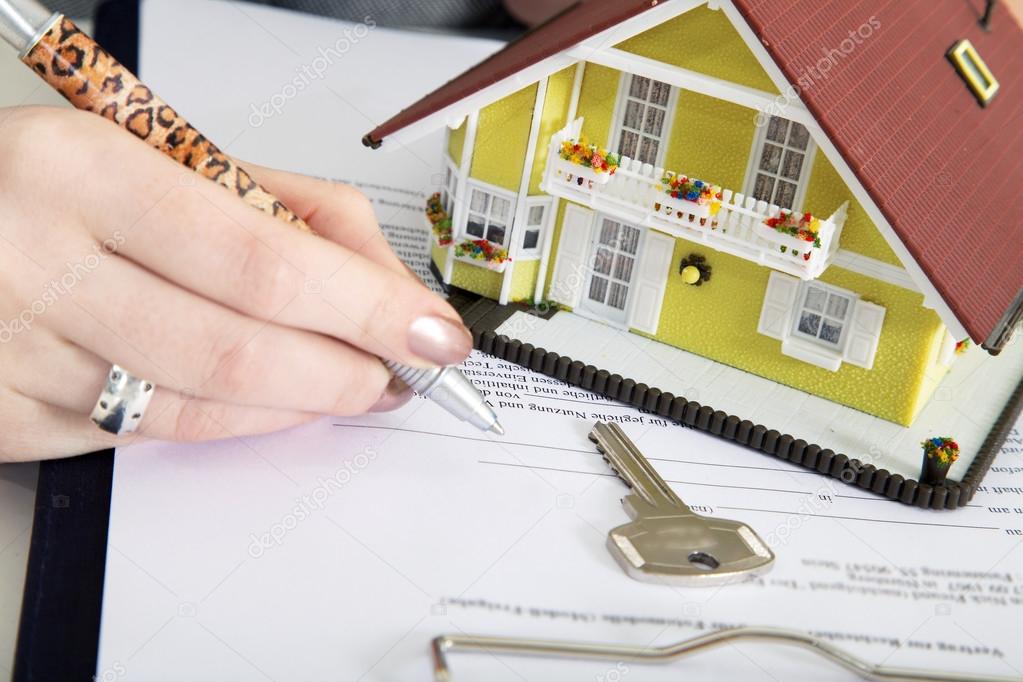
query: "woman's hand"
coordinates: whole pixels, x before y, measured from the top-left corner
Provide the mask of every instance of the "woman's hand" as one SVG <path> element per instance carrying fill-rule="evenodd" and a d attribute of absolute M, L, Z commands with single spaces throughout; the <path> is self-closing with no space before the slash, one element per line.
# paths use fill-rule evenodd
<path fill-rule="evenodd" d="M 128 442 L 136 435 L 114 437 L 100 430 L 88 419 L 113 362 L 158 386 L 137 434 L 158 439 L 205 440 L 277 430 L 325 415 L 348 415 L 394 408 L 409 398 L 408 390 L 391 379 L 375 355 L 418 366 L 459 363 L 471 350 L 471 338 L 454 309 L 423 286 L 394 255 L 381 234 L 368 199 L 350 187 L 247 165 L 255 178 L 307 221 L 319 236 L 304 233 L 248 206 L 228 191 L 172 161 L 99 116 L 70 110 L 27 108 L 0 111 L 0 461 L 65 456 Z"/>

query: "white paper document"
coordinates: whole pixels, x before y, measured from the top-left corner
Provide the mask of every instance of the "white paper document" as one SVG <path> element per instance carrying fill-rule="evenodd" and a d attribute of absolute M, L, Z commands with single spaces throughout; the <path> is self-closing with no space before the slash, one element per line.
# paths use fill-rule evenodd
<path fill-rule="evenodd" d="M 145 442 L 116 453 L 97 680 L 428 680 L 430 640 L 439 634 L 483 634 L 660 646 L 722 627 L 741 625 L 783 626 L 811 632 L 874 663 L 1023 677 L 1023 649 L 1018 645 L 1023 606 L 1023 437 L 1017 428 L 970 506 L 950 513 L 913 509 L 476 352 L 463 368 L 486 394 L 507 432 L 504 438 L 478 432 L 419 397 L 397 413 L 356 418 L 326 418 L 302 428 L 258 438 L 230 438 L 203 446 Z M 143 5 L 142 78 L 230 153 L 261 163 L 360 183 L 400 253 L 426 269 L 422 206 L 441 156 L 439 136 L 387 155 L 360 147 L 361 133 L 497 47 L 496 43 L 393 33 L 374 28 L 300 91 L 283 87 L 353 26 L 245 5 L 150 0 Z M 627 491 L 586 437 L 596 420 L 618 422 L 687 503 L 698 513 L 740 520 L 754 528 L 778 556 L 774 568 L 760 580 L 717 588 L 683 588 L 636 582 L 626 576 L 604 546 L 608 530 L 627 521 L 619 500 Z M 728 646 L 663 668 L 622 661 L 575 662 L 482 654 L 451 656 L 455 681 L 671 680 L 851 680 L 850 675 L 805 652 L 759 645 Z M 235 61 L 203 57 L 199 44 L 247 57 Z M 162 27 L 179 21 L 190 16 L 188 44 Z M 398 45 L 413 44 L 420 60 L 396 59 Z"/>
<path fill-rule="evenodd" d="M 153 443 L 122 450 L 117 456 L 102 634 L 101 671 L 121 666 L 135 679 L 428 680 L 430 639 L 442 633 L 533 636 L 660 646 L 714 628 L 745 624 L 784 626 L 808 630 L 878 663 L 1018 675 L 1023 668 L 1017 633 L 1023 606 L 1023 551 L 1020 536 L 1023 470 L 1018 432 L 973 505 L 956 513 L 914 510 L 478 353 L 464 367 L 496 408 L 508 435 L 501 439 L 477 432 L 421 398 L 395 414 L 352 419 L 329 419 L 278 435 L 195 446 Z M 619 502 L 626 490 L 586 438 L 595 420 L 618 421 L 686 502 L 701 513 L 745 520 L 766 540 L 777 555 L 776 567 L 761 580 L 722 588 L 686 589 L 636 582 L 625 576 L 604 546 L 607 530 L 628 520 Z M 733 646 L 665 669 L 622 662 L 634 679 L 849 680 L 806 653 Z M 625 673 L 612 662 L 574 663 L 479 655 L 453 658 L 456 680 L 610 680 Z"/>

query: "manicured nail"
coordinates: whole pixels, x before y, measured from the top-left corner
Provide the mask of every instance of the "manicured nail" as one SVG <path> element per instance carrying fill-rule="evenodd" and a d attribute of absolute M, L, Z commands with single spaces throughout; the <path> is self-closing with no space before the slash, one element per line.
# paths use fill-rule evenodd
<path fill-rule="evenodd" d="M 411 352 L 421 358 L 438 365 L 448 365 L 460 363 L 468 355 L 472 348 L 472 337 L 468 330 L 462 325 L 441 317 L 419 317 L 410 325 L 408 333 L 408 347 Z"/>
<path fill-rule="evenodd" d="M 370 408 L 369 412 L 384 412 L 394 410 L 402 406 L 410 400 L 414 394 L 413 390 L 396 377 L 392 377 L 381 397 L 375 405 Z"/>

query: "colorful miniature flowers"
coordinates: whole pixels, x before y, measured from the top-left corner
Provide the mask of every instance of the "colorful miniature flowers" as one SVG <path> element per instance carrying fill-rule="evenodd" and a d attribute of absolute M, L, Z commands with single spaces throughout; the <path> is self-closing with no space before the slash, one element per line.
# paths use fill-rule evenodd
<path fill-rule="evenodd" d="M 814 248 L 820 248 L 821 244 L 819 235 L 820 225 L 820 220 L 808 212 L 798 216 L 791 212 L 782 212 L 778 217 L 768 218 L 764 224 L 780 233 L 787 234 L 803 241 L 811 242 Z"/>
<path fill-rule="evenodd" d="M 585 137 L 577 141 L 569 138 L 562 143 L 559 154 L 561 158 L 577 165 L 592 169 L 596 173 L 606 173 L 613 176 L 620 163 L 619 155 L 607 152 L 608 150 L 586 142 Z"/>
<path fill-rule="evenodd" d="M 444 247 L 449 246 L 452 242 L 452 220 L 444 208 L 441 202 L 439 193 L 435 193 L 427 199 L 426 206 L 426 214 L 428 219 L 431 224 L 433 233 L 438 246 Z"/>
<path fill-rule="evenodd" d="M 921 482 L 935 487 L 944 483 L 952 463 L 958 459 L 959 453 L 959 445 L 950 437 L 933 437 L 921 442 L 924 454 L 920 477 Z"/>
<path fill-rule="evenodd" d="M 506 249 L 496 245 L 484 239 L 465 239 L 455 246 L 455 256 L 469 259 L 485 261 L 489 267 L 496 269 L 511 260 Z"/>
<path fill-rule="evenodd" d="M 971 343 L 969 339 L 964 339 L 956 342 L 954 351 L 956 355 L 961 355 L 966 352 L 969 347 Z"/>
<path fill-rule="evenodd" d="M 958 459 L 959 453 L 959 445 L 950 437 L 934 437 L 921 442 L 925 456 L 929 459 L 935 460 L 941 465 L 946 467 Z"/>
<path fill-rule="evenodd" d="M 667 171 L 661 181 L 665 193 L 674 198 L 690 201 L 702 205 L 713 201 L 720 206 L 722 187 L 706 183 L 701 180 L 674 173 Z"/>

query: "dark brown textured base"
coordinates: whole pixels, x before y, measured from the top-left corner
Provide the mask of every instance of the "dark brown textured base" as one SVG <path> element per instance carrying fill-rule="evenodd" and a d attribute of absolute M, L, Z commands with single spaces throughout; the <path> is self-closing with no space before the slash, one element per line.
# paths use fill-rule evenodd
<path fill-rule="evenodd" d="M 948 481 L 938 486 L 931 486 L 833 451 L 685 398 L 558 354 L 496 333 L 496 329 L 516 311 L 530 312 L 527 307 L 515 304 L 502 306 L 491 300 L 453 287 L 449 299 L 472 332 L 475 347 L 481 351 L 601 395 L 636 407 L 839 480 L 845 483 L 905 504 L 930 509 L 955 509 L 966 505 L 972 498 L 1023 408 L 1023 381 L 1018 385 L 960 482 Z"/>

